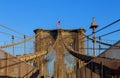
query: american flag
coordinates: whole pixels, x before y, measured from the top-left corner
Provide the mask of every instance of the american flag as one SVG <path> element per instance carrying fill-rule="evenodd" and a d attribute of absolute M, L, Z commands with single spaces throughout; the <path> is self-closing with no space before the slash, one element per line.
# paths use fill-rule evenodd
<path fill-rule="evenodd" d="M 57 26 L 60 26 L 60 21 L 58 21 L 57 24 Z"/>

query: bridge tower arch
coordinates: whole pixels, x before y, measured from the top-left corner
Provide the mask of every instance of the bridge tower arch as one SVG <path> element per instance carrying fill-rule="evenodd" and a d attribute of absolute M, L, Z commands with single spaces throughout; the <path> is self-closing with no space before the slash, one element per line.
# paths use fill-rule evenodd
<path fill-rule="evenodd" d="M 66 78 L 65 75 L 66 77 L 65 73 L 66 69 L 64 61 L 64 55 L 66 50 L 64 44 L 63 45 L 62 40 L 60 36 L 58 37 L 58 36 L 61 32 L 62 37 L 64 41 L 67 45 L 67 46 L 71 46 L 72 48 L 80 53 L 84 54 L 85 52 L 84 46 L 85 47 L 84 39 L 85 31 L 86 33 L 85 29 L 83 29 L 79 28 L 81 29 L 69 30 L 60 29 L 54 30 L 48 30 L 38 29 L 34 30 L 36 36 L 35 37 L 35 52 L 47 51 L 49 46 L 54 44 L 56 40 L 57 40 L 56 44 L 54 48 L 56 56 L 55 62 L 54 65 L 54 77 L 57 78 Z M 40 70 L 40 74 L 41 76 L 45 76 L 46 75 L 45 71 L 46 73 L 46 69 L 45 65 L 46 66 L 44 61 L 44 57 L 40 57 L 42 58 L 37 58 L 35 62 L 35 66 L 39 68 Z M 83 63 L 81 61 L 77 61 L 79 60 L 75 58 L 76 59 L 76 63 L 77 67 L 76 65 L 77 68 L 76 69 L 80 68 L 81 67 Z M 58 40 L 56 39 L 58 38 Z"/>

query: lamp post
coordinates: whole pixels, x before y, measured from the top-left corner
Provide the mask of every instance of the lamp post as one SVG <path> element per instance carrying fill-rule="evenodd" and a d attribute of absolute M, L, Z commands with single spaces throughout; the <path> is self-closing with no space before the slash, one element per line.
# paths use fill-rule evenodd
<path fill-rule="evenodd" d="M 24 35 L 24 54 L 26 54 L 26 35 Z"/>
<path fill-rule="evenodd" d="M 12 34 L 12 44 L 14 44 L 14 37 Z M 14 55 L 14 45 L 13 46 L 13 57 Z"/>
<path fill-rule="evenodd" d="M 95 21 L 94 17 L 92 18 L 92 22 L 90 28 L 91 29 L 92 29 L 93 41 L 93 51 L 95 57 L 96 55 L 96 37 L 95 39 L 96 35 L 96 29 L 98 26 L 98 25 Z"/>

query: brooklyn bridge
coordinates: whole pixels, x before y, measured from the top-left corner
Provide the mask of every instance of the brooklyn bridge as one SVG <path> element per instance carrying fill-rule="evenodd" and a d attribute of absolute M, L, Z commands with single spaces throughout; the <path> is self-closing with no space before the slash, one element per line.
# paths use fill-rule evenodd
<path fill-rule="evenodd" d="M 34 31 L 35 35 L 31 36 L 29 36 L 23 35 L 23 39 L 16 39 L 14 35 L 12 35 L 11 42 L 9 43 L 4 43 L 4 45 L 1 44 L 0 49 L 0 78 L 120 78 L 120 41 L 106 41 L 102 39 L 105 36 L 110 35 L 114 33 L 116 33 L 120 31 L 120 29 L 111 32 L 107 32 L 101 36 L 97 36 L 96 34 L 106 28 L 107 28 L 120 21 L 120 19 L 119 19 L 96 31 L 97 26 L 98 27 L 97 23 L 93 20 L 91 25 L 90 27 L 92 30 L 92 34 L 88 35 L 86 35 L 86 30 L 82 28 L 78 29 L 62 29 L 60 28 L 52 30 L 39 29 L 35 29 Z M 8 27 L 1 25 L 2 27 L 7 28 L 9 28 Z M 17 54 L 20 53 L 22 54 Z"/>

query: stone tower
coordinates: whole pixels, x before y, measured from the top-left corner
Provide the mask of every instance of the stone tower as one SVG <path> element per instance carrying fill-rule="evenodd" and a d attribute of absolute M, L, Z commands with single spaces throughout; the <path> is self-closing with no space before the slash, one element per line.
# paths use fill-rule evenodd
<path fill-rule="evenodd" d="M 34 31 L 36 35 L 35 38 L 35 52 L 47 51 L 49 46 L 51 46 L 56 42 L 54 49 L 55 50 L 56 58 L 54 64 L 54 77 L 57 78 L 66 78 L 66 73 L 65 75 L 66 67 L 64 61 L 64 56 L 66 55 L 64 55 L 66 51 L 66 49 L 63 43 L 63 39 L 64 41 L 67 46 L 71 46 L 72 48 L 73 49 L 80 53 L 84 54 L 85 52 L 84 48 L 85 46 L 84 39 L 85 31 L 86 33 L 85 29 L 81 29 L 69 30 L 60 29 L 56 30 L 49 30 L 38 29 L 34 30 Z M 38 58 L 36 62 L 35 60 L 35 66 L 39 67 L 40 68 L 40 72 L 41 76 L 45 76 L 46 69 L 44 59 L 44 57 L 40 57 L 42 58 Z M 76 59 L 77 64 L 76 64 L 78 69 L 79 68 L 83 65 L 82 64 L 80 60 L 79 62 L 78 59 Z M 60 35 L 61 33 L 62 37 Z"/>

